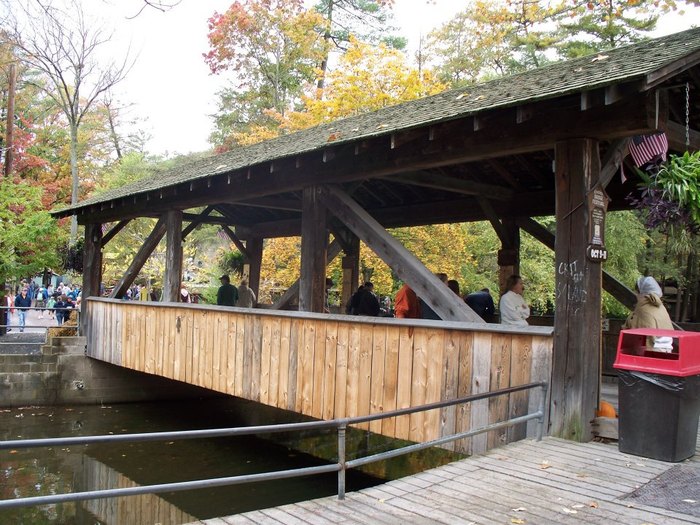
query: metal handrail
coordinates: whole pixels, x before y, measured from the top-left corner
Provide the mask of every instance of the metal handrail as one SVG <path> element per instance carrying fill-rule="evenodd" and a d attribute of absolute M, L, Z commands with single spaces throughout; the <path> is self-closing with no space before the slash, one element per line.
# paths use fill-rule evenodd
<path fill-rule="evenodd" d="M 283 479 L 333 472 L 338 472 L 338 499 L 345 499 L 345 476 L 348 469 L 406 454 L 494 430 L 512 426 L 532 420 L 538 419 L 536 440 L 541 440 L 544 429 L 544 412 L 548 386 L 547 382 L 535 382 L 527 384 L 409 408 L 400 409 L 369 415 L 323 421 L 316 421 L 297 423 L 184 431 L 37 439 L 0 441 L 0 450 L 57 446 L 66 446 L 116 442 L 130 442 L 163 441 L 177 439 L 191 439 L 276 433 L 317 429 L 336 428 L 338 433 L 338 463 L 327 465 L 253 474 L 133 487 L 90 491 L 4 500 L 0 500 L 0 509 L 133 495 L 181 491 L 209 487 L 233 485 L 253 482 Z M 346 432 L 348 426 L 481 400 L 536 388 L 542 388 L 538 411 L 468 431 L 352 460 L 346 460 Z"/>
<path fill-rule="evenodd" d="M 81 309 L 77 307 L 40 307 L 36 306 L 28 307 L 4 306 L 0 306 L 0 312 L 5 311 L 12 312 L 20 310 L 25 311 L 46 311 L 75 313 L 77 324 L 75 325 L 67 325 L 67 327 L 73 327 L 78 328 L 80 324 Z M 46 330 L 49 328 L 63 326 L 58 324 L 52 325 L 46 325 L 42 324 L 38 325 L 34 324 L 26 324 L 21 328 L 28 329 L 39 329 Z M 13 330 L 20 328 L 18 324 L 0 324 L 0 328 L 5 328 Z M 10 343 L 0 342 L 0 345 L 7 344 L 16 344 L 14 343 Z"/>

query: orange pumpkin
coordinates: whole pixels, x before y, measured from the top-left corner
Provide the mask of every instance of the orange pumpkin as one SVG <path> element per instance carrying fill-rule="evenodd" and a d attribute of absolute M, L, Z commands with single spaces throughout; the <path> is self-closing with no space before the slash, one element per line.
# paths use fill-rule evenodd
<path fill-rule="evenodd" d="M 604 401 L 600 401 L 599 409 L 595 412 L 597 417 L 601 417 L 616 418 L 617 414 L 615 409 L 611 403 Z"/>

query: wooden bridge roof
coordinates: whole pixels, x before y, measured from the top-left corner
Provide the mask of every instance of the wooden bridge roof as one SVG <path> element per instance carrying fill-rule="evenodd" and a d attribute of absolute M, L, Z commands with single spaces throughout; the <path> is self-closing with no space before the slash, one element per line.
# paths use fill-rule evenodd
<path fill-rule="evenodd" d="M 300 234 L 301 189 L 312 184 L 339 184 L 385 227 L 477 220 L 494 217 L 553 215 L 554 209 L 553 147 L 557 141 L 583 137 L 599 139 L 604 150 L 609 141 L 658 129 L 666 130 L 672 148 L 683 149 L 685 137 L 685 84 L 691 84 L 691 147 L 698 147 L 700 136 L 695 130 L 700 127 L 700 29 L 694 29 L 653 40 L 551 65 L 516 75 L 443 93 L 323 125 L 179 166 L 126 186 L 90 198 L 74 206 L 53 212 L 57 218 L 76 214 L 81 223 L 107 222 L 141 216 L 156 216 L 170 209 L 187 209 L 212 206 L 203 222 L 233 225 L 242 239 L 249 235 L 268 237 Z M 622 196 L 635 186 L 624 188 L 616 181 L 609 186 L 613 209 L 626 206 Z M 186 214 L 185 219 L 194 220 L 196 215 Z"/>

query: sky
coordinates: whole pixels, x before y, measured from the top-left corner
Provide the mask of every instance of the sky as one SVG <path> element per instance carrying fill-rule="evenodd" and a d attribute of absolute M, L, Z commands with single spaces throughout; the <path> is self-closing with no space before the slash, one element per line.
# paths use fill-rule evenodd
<path fill-rule="evenodd" d="M 233 0 L 183 0 L 175 7 L 164 12 L 149 7 L 134 17 L 143 4 L 142 0 L 83 0 L 83 5 L 90 9 L 96 9 L 95 14 L 106 19 L 106 27 L 113 27 L 111 54 L 116 58 L 128 50 L 134 64 L 127 77 L 116 88 L 116 100 L 122 104 L 131 104 L 128 110 L 128 118 L 145 118 L 141 125 L 152 138 L 146 146 L 150 153 L 168 155 L 211 149 L 208 138 L 213 129 L 213 119 L 209 116 L 216 112 L 216 93 L 223 85 L 223 79 L 210 73 L 201 55 L 208 50 L 207 35 L 207 20 L 215 11 L 224 12 Z M 449 19 L 464 3 L 453 0 L 436 0 L 430 5 L 424 0 L 396 0 L 395 11 L 396 23 L 401 29 L 400 33 L 416 43 L 421 33 L 426 34 L 434 27 Z"/>
<path fill-rule="evenodd" d="M 224 84 L 224 79 L 211 74 L 202 57 L 207 50 L 207 20 L 216 12 L 224 12 L 233 0 L 182 0 L 173 8 L 163 12 L 149 7 L 140 12 L 144 0 L 83 0 L 83 6 L 95 16 L 102 18 L 108 31 L 113 31 L 109 52 L 116 60 L 127 52 L 134 63 L 126 78 L 115 89 L 117 103 L 129 104 L 127 119 L 140 119 L 139 126 L 152 136 L 145 149 L 150 153 L 164 155 L 182 154 L 210 149 L 208 138 L 213 129 L 212 115 L 216 112 L 216 94 Z M 400 34 L 409 38 L 409 48 L 416 46 L 419 38 L 448 20 L 466 3 L 462 0 L 395 0 L 394 15 Z M 664 26 L 665 33 L 686 29 L 693 20 L 685 20 L 676 20 Z"/>

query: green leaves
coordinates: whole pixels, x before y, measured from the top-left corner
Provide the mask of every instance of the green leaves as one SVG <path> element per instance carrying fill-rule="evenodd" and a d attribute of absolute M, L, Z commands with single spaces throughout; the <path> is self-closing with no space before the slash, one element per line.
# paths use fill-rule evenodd
<path fill-rule="evenodd" d="M 667 163 L 662 166 L 652 182 L 655 186 L 663 190 L 664 196 L 670 200 L 676 201 L 679 205 L 687 210 L 692 221 L 700 228 L 700 152 L 691 153 L 686 152 L 681 156 L 671 155 Z"/>
<path fill-rule="evenodd" d="M 42 189 L 31 186 L 25 183 L 16 183 L 12 181 L 4 180 L 0 184 L 0 278 L 29 276 L 40 272 L 46 267 L 57 268 L 60 263 L 59 247 L 66 243 L 66 235 L 58 229 L 57 224 L 43 208 L 41 201 Z"/>

